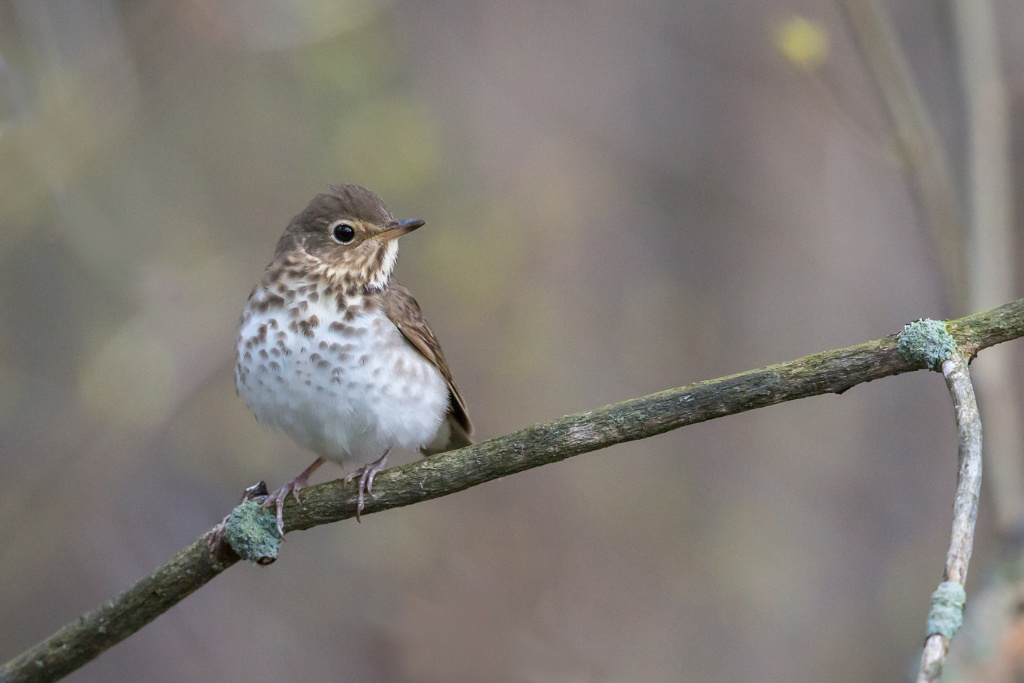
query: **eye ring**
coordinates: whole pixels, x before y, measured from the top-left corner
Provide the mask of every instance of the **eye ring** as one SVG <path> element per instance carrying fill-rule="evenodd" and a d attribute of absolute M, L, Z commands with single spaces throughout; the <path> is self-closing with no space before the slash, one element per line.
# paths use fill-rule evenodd
<path fill-rule="evenodd" d="M 354 227 L 349 223 L 345 221 L 338 221 L 330 226 L 330 232 L 333 239 L 337 242 L 344 245 L 351 244 L 354 240 L 356 235 Z"/>

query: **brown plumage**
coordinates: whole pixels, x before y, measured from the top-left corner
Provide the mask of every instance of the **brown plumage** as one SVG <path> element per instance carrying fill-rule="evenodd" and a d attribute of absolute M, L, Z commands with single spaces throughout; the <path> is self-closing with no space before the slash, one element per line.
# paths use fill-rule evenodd
<path fill-rule="evenodd" d="M 393 281 L 389 288 L 381 294 L 382 309 L 411 345 L 426 359 L 440 370 L 447 384 L 451 398 L 451 404 L 447 417 L 451 431 L 448 443 L 438 450 L 427 447 L 423 449 L 428 455 L 472 445 L 473 428 L 466 405 L 453 378 L 439 343 L 422 314 L 418 304 L 407 288 Z"/>

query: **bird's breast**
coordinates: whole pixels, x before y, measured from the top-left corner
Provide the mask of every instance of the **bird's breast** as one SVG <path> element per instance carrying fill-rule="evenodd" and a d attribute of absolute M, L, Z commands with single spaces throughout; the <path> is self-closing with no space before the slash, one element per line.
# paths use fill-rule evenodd
<path fill-rule="evenodd" d="M 281 430 L 304 447 L 335 461 L 349 455 L 358 461 L 378 458 L 387 448 L 418 448 L 432 441 L 449 407 L 447 383 L 436 367 L 417 352 L 381 310 L 363 298 L 348 301 L 332 297 L 279 297 L 283 301 L 267 307 L 265 297 L 254 291 L 244 316 L 237 343 L 236 385 L 260 422 Z"/>

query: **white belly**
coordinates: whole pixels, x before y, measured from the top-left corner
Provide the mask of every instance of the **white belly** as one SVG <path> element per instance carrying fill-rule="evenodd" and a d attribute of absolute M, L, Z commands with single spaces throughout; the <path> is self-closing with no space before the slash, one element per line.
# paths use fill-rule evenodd
<path fill-rule="evenodd" d="M 327 459 L 340 462 L 349 457 L 361 463 L 377 459 L 389 448 L 420 448 L 433 440 L 448 409 L 449 397 L 446 383 L 441 373 L 412 347 L 380 309 L 358 313 L 351 321 L 330 323 L 338 318 L 333 300 L 321 300 L 295 316 L 289 315 L 288 308 L 253 314 L 240 330 L 236 376 L 237 388 L 261 423 L 283 431 L 302 446 Z M 294 329 L 294 322 L 315 320 L 316 326 Z"/>

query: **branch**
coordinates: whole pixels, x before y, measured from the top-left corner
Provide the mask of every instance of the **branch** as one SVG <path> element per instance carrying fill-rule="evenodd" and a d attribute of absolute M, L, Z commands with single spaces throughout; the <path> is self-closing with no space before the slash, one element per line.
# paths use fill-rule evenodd
<path fill-rule="evenodd" d="M 897 349 L 895 336 L 860 345 L 816 354 L 788 362 L 662 392 L 562 418 L 455 451 L 448 452 L 381 473 L 375 480 L 375 497 L 367 502 L 364 515 L 444 496 L 504 476 L 624 442 L 641 439 L 703 421 L 825 393 L 841 394 L 857 384 L 926 367 L 921 363 L 905 359 Z M 222 537 L 217 525 L 152 574 L 104 604 L 78 618 L 44 640 L 0 667 L 0 683 L 53 681 L 73 671 L 144 626 L 240 559 Z M 963 357 L 972 359 L 980 350 L 1024 335 L 1024 303 L 1024 299 L 948 323 L 947 327 Z M 284 512 L 285 528 L 291 532 L 355 516 L 356 488 L 339 480 L 304 488 L 301 507 L 290 497 Z"/>
<path fill-rule="evenodd" d="M 982 462 L 982 428 L 976 400 L 967 365 L 955 352 L 952 357 L 942 363 L 942 370 L 954 402 L 955 414 L 958 431 L 958 458 L 959 462 L 951 539 L 945 566 L 944 579 L 933 595 L 925 645 L 923 649 L 917 683 L 935 683 L 939 680 L 952 637 L 960 627 L 966 595 L 964 588 L 972 550 L 981 484 Z"/>

